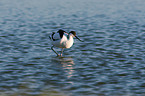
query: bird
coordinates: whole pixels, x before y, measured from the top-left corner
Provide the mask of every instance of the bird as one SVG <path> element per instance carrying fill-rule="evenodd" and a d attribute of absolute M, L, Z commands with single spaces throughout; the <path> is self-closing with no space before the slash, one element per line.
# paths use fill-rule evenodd
<path fill-rule="evenodd" d="M 71 31 L 68 33 L 65 31 L 61 29 L 56 32 L 58 33 L 52 32 L 52 33 L 49 37 L 52 43 L 51 51 L 52 49 L 57 55 L 58 56 L 62 56 L 63 52 L 63 51 L 65 48 L 69 48 L 73 45 L 74 41 L 73 39 L 75 36 L 78 40 L 83 42 L 83 41 L 79 39 L 76 35 L 76 32 L 75 31 Z M 53 49 L 54 47 L 61 48 L 61 54 L 60 55 Z"/>

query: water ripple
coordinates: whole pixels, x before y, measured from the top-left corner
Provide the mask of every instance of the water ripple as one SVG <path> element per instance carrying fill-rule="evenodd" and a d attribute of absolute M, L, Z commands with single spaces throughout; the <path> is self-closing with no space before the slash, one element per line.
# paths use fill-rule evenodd
<path fill-rule="evenodd" d="M 65 0 L 60 2 L 56 0 L 51 1 L 43 0 L 41 2 L 38 0 L 25 1 L 19 2 L 15 0 L 12 2 L 7 0 L 3 1 L 0 1 L 0 46 L 0 95 L 27 95 L 25 96 L 33 95 L 37 96 L 46 95 L 73 96 L 137 96 L 144 96 L 145 78 L 145 58 L 145 49 L 144 44 L 145 36 L 144 11 L 144 1 L 138 2 L 134 0 L 128 0 L 124 2 L 113 0 L 113 2 L 101 0 L 81 1 L 71 0 L 69 1 Z M 49 38 L 50 32 L 55 32 L 59 29 L 63 29 L 67 31 L 75 30 L 80 38 L 85 42 L 80 42 L 75 39 L 75 42 L 71 49 L 64 49 L 64 57 L 56 57 L 54 52 L 50 50 L 51 44 Z M 55 48 L 58 52 L 59 49 Z"/>

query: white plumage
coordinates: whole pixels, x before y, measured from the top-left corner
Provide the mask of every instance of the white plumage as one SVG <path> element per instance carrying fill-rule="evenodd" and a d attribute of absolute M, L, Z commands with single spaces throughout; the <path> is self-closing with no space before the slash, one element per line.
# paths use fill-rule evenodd
<path fill-rule="evenodd" d="M 73 44 L 74 42 L 73 37 L 75 37 L 79 40 L 82 41 L 76 36 L 76 32 L 74 31 L 72 31 L 68 33 L 63 30 L 60 30 L 56 33 L 53 32 L 51 36 L 50 35 L 51 42 L 52 40 L 52 45 L 54 45 L 50 48 L 58 55 L 56 56 L 62 56 L 63 50 L 65 48 L 70 48 Z M 55 47 L 62 48 L 61 54 L 60 55 L 52 48 Z"/>

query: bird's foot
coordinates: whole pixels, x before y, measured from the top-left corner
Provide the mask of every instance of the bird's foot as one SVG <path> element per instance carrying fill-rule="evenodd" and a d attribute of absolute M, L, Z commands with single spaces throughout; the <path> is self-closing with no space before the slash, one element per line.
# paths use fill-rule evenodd
<path fill-rule="evenodd" d="M 58 55 L 61 57 L 62 57 L 62 54 Z"/>
<path fill-rule="evenodd" d="M 62 57 L 62 54 L 58 55 L 60 54 L 57 54 L 57 57 Z"/>
<path fill-rule="evenodd" d="M 62 55 L 57 54 L 57 57 L 60 57 Z"/>

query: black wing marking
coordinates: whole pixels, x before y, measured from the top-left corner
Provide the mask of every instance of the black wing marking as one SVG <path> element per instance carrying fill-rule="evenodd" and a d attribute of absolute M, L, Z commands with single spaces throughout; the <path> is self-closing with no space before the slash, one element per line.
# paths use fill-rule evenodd
<path fill-rule="evenodd" d="M 51 38 L 54 42 L 55 41 L 59 40 L 57 37 L 56 40 L 54 35 L 56 35 L 54 31 L 51 36 Z"/>

